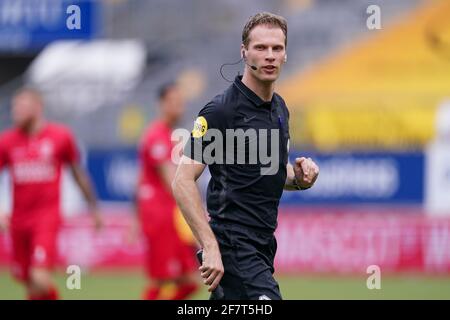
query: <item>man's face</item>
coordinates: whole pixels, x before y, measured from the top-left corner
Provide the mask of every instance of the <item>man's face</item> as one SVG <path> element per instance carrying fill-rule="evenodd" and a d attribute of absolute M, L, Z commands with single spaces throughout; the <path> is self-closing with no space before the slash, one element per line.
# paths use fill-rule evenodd
<path fill-rule="evenodd" d="M 42 103 L 39 97 L 37 97 L 34 93 L 28 92 L 23 92 L 13 98 L 12 103 L 12 117 L 14 125 L 21 128 L 25 128 L 35 121 L 40 115 L 42 111 Z"/>
<path fill-rule="evenodd" d="M 249 35 L 249 42 L 247 51 L 243 45 L 241 50 L 244 50 L 248 65 L 255 65 L 258 69 L 256 70 L 248 69 L 254 77 L 261 81 L 268 82 L 274 82 L 279 76 L 281 69 L 281 67 L 285 61 L 286 50 L 285 45 L 285 36 L 281 28 L 269 25 L 259 25 L 252 29 Z"/>
<path fill-rule="evenodd" d="M 170 88 L 164 97 L 161 102 L 163 111 L 175 123 L 179 121 L 182 116 L 184 112 L 184 100 L 181 93 L 179 88 L 174 86 L 175 87 Z"/>

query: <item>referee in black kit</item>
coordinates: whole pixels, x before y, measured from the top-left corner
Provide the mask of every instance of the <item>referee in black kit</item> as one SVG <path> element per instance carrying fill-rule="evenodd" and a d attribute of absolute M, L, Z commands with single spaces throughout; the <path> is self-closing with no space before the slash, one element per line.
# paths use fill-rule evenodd
<path fill-rule="evenodd" d="M 317 179 L 319 168 L 310 158 L 297 158 L 292 166 L 288 161 L 289 137 L 289 112 L 283 99 L 274 92 L 275 83 L 286 60 L 287 24 L 284 17 L 265 12 L 252 16 L 245 25 L 242 35 L 241 56 L 245 63 L 244 75 L 236 77 L 233 84 L 223 93 L 215 97 L 200 111 L 178 167 L 172 186 L 175 198 L 186 220 L 203 249 L 203 262 L 200 268 L 201 275 L 211 293 L 220 285 L 221 295 L 213 294 L 211 298 L 269 300 L 281 299 L 279 287 L 273 276 L 275 255 L 277 246 L 274 234 L 277 224 L 278 206 L 283 190 L 301 190 L 310 188 Z M 211 219 L 207 220 L 196 181 L 205 169 L 208 164 L 212 176 L 207 189 L 207 210 Z"/>

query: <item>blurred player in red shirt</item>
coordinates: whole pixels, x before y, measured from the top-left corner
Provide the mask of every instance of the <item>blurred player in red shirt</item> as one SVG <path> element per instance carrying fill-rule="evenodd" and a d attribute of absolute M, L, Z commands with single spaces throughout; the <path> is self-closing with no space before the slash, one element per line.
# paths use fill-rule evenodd
<path fill-rule="evenodd" d="M 159 91 L 160 117 L 148 127 L 140 143 L 139 151 L 141 166 L 138 189 L 136 197 L 138 215 L 142 230 L 146 240 L 147 250 L 147 273 L 150 279 L 150 285 L 144 294 L 144 299 L 155 300 L 153 299 L 175 300 L 184 299 L 197 290 L 198 286 L 196 273 L 197 267 L 195 256 L 194 238 L 182 215 L 177 206 L 171 191 L 171 184 L 175 175 L 176 165 L 171 158 L 173 146 L 171 139 L 172 130 L 184 113 L 184 104 L 180 90 L 174 82 L 162 86 Z"/>
<path fill-rule="evenodd" d="M 40 93 L 34 89 L 24 88 L 16 93 L 12 101 L 12 114 L 14 127 L 2 133 L 0 137 L 0 169 L 7 168 L 10 172 L 13 189 L 13 201 L 11 218 L 4 214 L 0 214 L 0 231 L 9 228 L 12 242 L 12 271 L 14 276 L 26 286 L 28 298 L 34 300 L 53 300 L 58 298 L 58 293 L 51 277 L 51 271 L 57 255 L 57 236 L 61 221 L 60 210 L 60 187 L 61 169 L 63 165 L 68 165 L 76 181 L 83 193 L 89 205 L 97 228 L 101 227 L 101 219 L 96 207 L 96 200 L 88 177 L 79 164 L 79 157 L 75 141 L 70 131 L 62 125 L 48 122 L 43 117 L 43 102 Z"/>

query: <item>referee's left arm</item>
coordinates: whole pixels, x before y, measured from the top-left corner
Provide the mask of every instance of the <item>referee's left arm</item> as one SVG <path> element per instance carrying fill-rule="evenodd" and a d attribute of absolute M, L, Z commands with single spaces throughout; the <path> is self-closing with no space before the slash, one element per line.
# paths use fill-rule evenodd
<path fill-rule="evenodd" d="M 287 167 L 287 175 L 285 183 L 284 190 L 290 191 L 301 190 L 305 190 L 311 188 L 314 184 L 319 174 L 319 168 L 317 164 L 310 158 L 301 157 L 295 159 L 294 165 L 288 162 Z"/>

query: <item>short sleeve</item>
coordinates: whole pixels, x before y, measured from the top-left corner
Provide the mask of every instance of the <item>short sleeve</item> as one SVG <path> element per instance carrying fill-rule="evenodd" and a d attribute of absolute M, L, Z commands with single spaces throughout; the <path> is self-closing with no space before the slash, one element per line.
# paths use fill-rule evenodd
<path fill-rule="evenodd" d="M 220 105 L 214 103 L 210 103 L 201 109 L 194 123 L 190 136 L 190 138 L 187 142 L 184 149 L 183 154 L 188 157 L 204 164 L 208 164 L 209 156 L 214 156 L 215 155 L 204 152 L 209 145 L 217 139 L 217 135 L 222 135 L 222 139 L 224 137 L 225 129 L 226 117 Z"/>
<path fill-rule="evenodd" d="M 75 139 L 72 133 L 70 130 L 66 130 L 64 136 L 63 153 L 62 151 L 63 157 L 63 162 L 71 164 L 73 163 L 77 163 L 79 160 L 79 153 Z"/>

